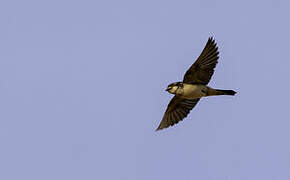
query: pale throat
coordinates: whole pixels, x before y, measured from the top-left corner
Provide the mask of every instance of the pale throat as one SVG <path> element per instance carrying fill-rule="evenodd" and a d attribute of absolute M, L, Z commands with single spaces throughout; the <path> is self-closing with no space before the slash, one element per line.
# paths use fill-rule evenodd
<path fill-rule="evenodd" d="M 173 86 L 169 91 L 171 94 L 175 94 L 178 88 L 177 86 Z"/>

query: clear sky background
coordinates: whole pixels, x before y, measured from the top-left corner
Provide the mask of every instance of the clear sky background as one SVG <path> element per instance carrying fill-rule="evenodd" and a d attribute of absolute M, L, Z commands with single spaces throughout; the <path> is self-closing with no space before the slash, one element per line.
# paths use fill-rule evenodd
<path fill-rule="evenodd" d="M 40 1 L 0 0 L 0 179 L 7 180 L 104 180 L 150 180 L 173 179 L 188 180 L 192 179 L 213 180 L 290 180 L 290 156 L 289 79 L 290 5 L 289 1 L 276 0 L 218 1 L 210 0 L 188 1 L 157 1 L 153 0 L 141 1 L 82 1 L 60 0 Z M 210 86 L 239 91 L 235 97 L 225 96 L 205 98 L 201 101 L 185 120 L 173 127 L 159 132 L 155 131 L 172 96 L 164 91 L 168 84 L 182 79 L 185 72 L 198 56 L 210 35 L 215 38 L 219 46 L 220 58 Z"/>

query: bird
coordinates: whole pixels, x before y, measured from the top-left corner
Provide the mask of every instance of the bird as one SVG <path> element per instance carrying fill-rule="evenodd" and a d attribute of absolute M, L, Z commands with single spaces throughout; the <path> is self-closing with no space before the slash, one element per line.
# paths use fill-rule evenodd
<path fill-rule="evenodd" d="M 234 96 L 237 91 L 231 90 L 215 89 L 207 85 L 211 78 L 214 73 L 214 70 L 218 62 L 219 54 L 218 47 L 213 37 L 209 37 L 207 42 L 199 57 L 195 61 L 186 72 L 183 78 L 183 82 L 176 82 L 169 84 L 166 90 L 170 93 L 175 95 L 171 100 L 168 105 L 161 121 L 156 131 L 164 129 L 174 125 L 178 123 L 188 116 L 191 110 L 195 107 L 202 97 L 212 96 L 227 95 Z"/>

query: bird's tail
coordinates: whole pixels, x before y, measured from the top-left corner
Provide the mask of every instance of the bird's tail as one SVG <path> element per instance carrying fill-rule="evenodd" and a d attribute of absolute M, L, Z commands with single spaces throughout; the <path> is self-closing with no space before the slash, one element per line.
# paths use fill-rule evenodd
<path fill-rule="evenodd" d="M 214 91 L 215 91 L 213 95 L 229 95 L 233 96 L 237 93 L 236 92 L 232 90 L 228 90 L 214 89 Z"/>

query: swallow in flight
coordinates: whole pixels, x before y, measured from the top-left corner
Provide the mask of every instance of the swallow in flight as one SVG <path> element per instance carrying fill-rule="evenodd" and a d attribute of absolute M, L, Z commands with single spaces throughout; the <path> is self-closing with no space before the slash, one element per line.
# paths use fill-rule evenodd
<path fill-rule="evenodd" d="M 160 124 L 156 130 L 160 130 L 176 124 L 184 119 L 195 106 L 199 101 L 202 97 L 224 95 L 230 95 L 232 96 L 236 94 L 236 92 L 232 90 L 227 90 L 215 89 L 207 86 L 214 72 L 214 68 L 215 68 L 219 58 L 218 54 L 219 54 L 217 45 L 212 37 L 210 37 L 207 42 L 205 47 L 200 55 L 197 59 L 187 71 L 185 74 L 182 82 L 176 82 L 169 85 L 166 90 L 170 93 L 175 95 L 171 100 L 168 105 L 164 115 Z"/>

